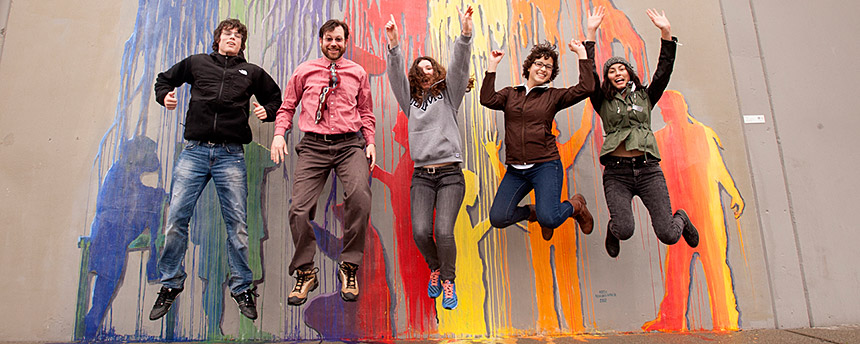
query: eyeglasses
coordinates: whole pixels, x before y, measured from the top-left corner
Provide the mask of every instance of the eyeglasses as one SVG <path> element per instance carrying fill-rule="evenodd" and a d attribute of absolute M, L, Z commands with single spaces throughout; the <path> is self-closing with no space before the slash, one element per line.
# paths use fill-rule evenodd
<path fill-rule="evenodd" d="M 537 69 L 545 68 L 548 70 L 552 70 L 553 66 L 553 64 L 546 64 L 542 62 L 538 61 L 534 61 L 536 62 L 533 62 L 533 65 L 537 67 Z"/>
<path fill-rule="evenodd" d="M 315 120 L 315 124 L 318 124 L 322 117 L 322 113 L 326 108 L 326 104 L 327 96 L 337 87 L 339 80 L 336 69 L 335 63 L 331 63 L 329 68 L 330 72 L 330 76 L 329 85 L 324 87 L 321 92 L 319 101 L 320 101 Z"/>

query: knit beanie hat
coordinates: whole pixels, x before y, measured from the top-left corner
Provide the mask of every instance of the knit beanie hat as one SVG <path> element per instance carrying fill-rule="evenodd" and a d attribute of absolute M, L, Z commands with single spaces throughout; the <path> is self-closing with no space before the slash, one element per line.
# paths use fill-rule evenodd
<path fill-rule="evenodd" d="M 603 72 L 604 79 L 607 76 L 609 68 L 613 65 L 618 63 L 623 64 L 630 73 L 634 74 L 636 73 L 635 69 L 625 58 L 618 56 L 613 56 L 606 61 L 604 65 Z"/>

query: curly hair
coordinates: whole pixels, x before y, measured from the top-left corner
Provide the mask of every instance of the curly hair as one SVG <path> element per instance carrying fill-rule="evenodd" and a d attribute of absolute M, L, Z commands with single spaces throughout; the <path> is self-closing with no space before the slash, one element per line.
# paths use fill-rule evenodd
<path fill-rule="evenodd" d="M 213 39 L 212 48 L 214 52 L 219 52 L 220 37 L 222 30 L 229 30 L 236 29 L 241 36 L 241 46 L 238 53 L 241 53 L 245 50 L 247 38 L 247 29 L 245 25 L 241 23 L 239 19 L 232 18 L 228 18 L 220 22 L 216 28 L 213 33 Z"/>
<path fill-rule="evenodd" d="M 435 97 L 447 88 L 445 79 L 447 75 L 446 69 L 434 59 L 428 56 L 423 56 L 415 59 L 409 69 L 408 78 L 410 86 L 410 95 L 413 100 L 419 103 L 423 103 L 425 93 Z M 417 65 L 424 60 L 429 61 L 434 73 L 430 76 L 426 75 L 423 69 Z M 474 85 L 475 81 L 474 77 L 470 77 L 466 92 L 470 92 Z M 425 90 L 422 86 L 429 81 L 431 88 Z"/>
<path fill-rule="evenodd" d="M 530 53 L 523 62 L 522 69 L 522 74 L 524 78 L 529 79 L 529 70 L 535 60 L 541 58 L 552 59 L 553 65 L 549 82 L 553 81 L 559 73 L 558 58 L 558 54 L 557 47 L 547 41 L 543 43 L 537 44 L 532 48 Z"/>

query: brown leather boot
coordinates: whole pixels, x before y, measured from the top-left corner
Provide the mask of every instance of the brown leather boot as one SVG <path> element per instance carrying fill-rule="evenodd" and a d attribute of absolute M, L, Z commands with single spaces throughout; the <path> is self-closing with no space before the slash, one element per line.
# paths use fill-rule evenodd
<path fill-rule="evenodd" d="M 569 201 L 573 207 L 574 211 L 571 217 L 573 217 L 579 225 L 581 230 L 585 235 L 590 234 L 593 230 L 593 220 L 592 216 L 587 208 L 585 198 L 580 194 L 575 194 Z"/>
<path fill-rule="evenodd" d="M 541 225 L 541 233 L 544 240 L 548 241 L 552 238 L 554 233 L 554 229 L 545 227 Z M 527 218 L 528 222 L 537 222 L 537 218 L 536 209 L 534 203 L 527 206 L 530 212 L 528 219 Z"/>

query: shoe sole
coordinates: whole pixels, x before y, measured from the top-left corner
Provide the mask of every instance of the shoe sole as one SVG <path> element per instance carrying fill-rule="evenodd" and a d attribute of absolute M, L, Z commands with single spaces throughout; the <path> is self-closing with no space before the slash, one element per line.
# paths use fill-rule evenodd
<path fill-rule="evenodd" d="M 347 293 L 341 292 L 340 294 L 342 299 L 345 301 L 350 302 L 356 302 L 358 298 L 358 295 L 356 294 Z"/>

